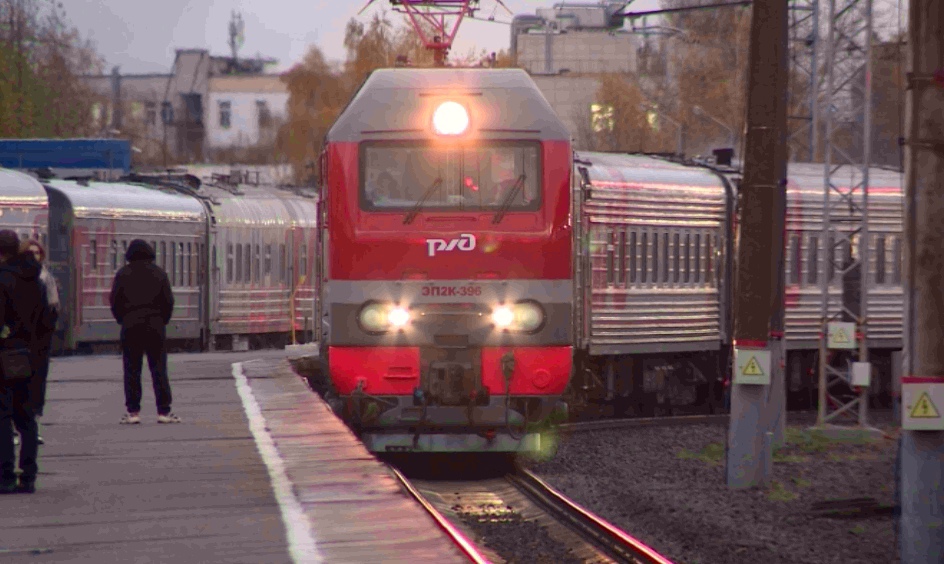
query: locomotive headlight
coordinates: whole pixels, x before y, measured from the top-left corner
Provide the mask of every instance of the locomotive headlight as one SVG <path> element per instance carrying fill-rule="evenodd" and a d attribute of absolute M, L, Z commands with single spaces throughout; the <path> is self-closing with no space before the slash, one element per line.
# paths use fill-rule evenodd
<path fill-rule="evenodd" d="M 515 325 L 518 330 L 526 332 L 532 332 L 537 330 L 543 325 L 545 318 L 545 314 L 543 309 L 537 302 L 527 301 L 517 303 L 514 307 Z"/>
<path fill-rule="evenodd" d="M 456 102 L 450 101 L 446 101 L 441 104 L 434 110 L 432 122 L 433 128 L 437 134 L 454 136 L 463 134 L 467 129 L 469 125 L 469 116 L 465 107 Z"/>
<path fill-rule="evenodd" d="M 388 328 L 388 318 L 387 307 L 379 303 L 371 303 L 364 306 L 361 310 L 358 316 L 358 320 L 362 328 L 368 332 L 385 332 Z"/>
<path fill-rule="evenodd" d="M 491 318 L 496 327 L 503 329 L 509 328 L 515 320 L 515 315 L 512 309 L 506 306 L 499 306 L 494 309 Z"/>
<path fill-rule="evenodd" d="M 541 328 L 545 321 L 545 312 L 539 303 L 528 300 L 516 303 L 511 306 L 500 305 L 493 310 L 491 319 L 497 329 L 527 332 L 534 332 Z"/>
<path fill-rule="evenodd" d="M 398 328 L 404 327 L 409 322 L 410 316 L 408 311 L 400 306 L 395 308 L 391 309 L 387 315 L 387 318 L 391 326 Z"/>

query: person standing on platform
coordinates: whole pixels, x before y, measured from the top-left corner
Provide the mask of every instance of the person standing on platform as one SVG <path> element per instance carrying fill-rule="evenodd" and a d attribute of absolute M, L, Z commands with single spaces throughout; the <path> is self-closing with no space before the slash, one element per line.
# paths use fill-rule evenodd
<path fill-rule="evenodd" d="M 50 314 L 44 288 L 39 278 L 41 267 L 30 253 L 20 253 L 20 242 L 16 232 L 3 229 L 0 233 L 0 325 L 0 493 L 33 493 L 38 472 L 38 431 L 30 395 L 35 375 L 34 362 L 37 339 L 44 339 L 48 328 L 43 324 Z M 14 425 L 21 436 L 19 464 L 21 472 L 18 481 L 14 470 L 15 460 L 13 433 Z"/>
<path fill-rule="evenodd" d="M 116 273 L 110 295 L 111 310 L 115 319 L 121 326 L 121 343 L 123 354 L 123 366 L 126 413 L 121 420 L 122 424 L 139 424 L 142 395 L 141 380 L 143 355 L 147 356 L 158 411 L 158 423 L 179 423 L 181 419 L 171 412 L 172 394 L 167 370 L 166 327 L 172 316 L 174 299 L 170 283 L 165 271 L 154 263 L 155 253 L 148 243 L 140 239 L 135 239 L 129 245 L 125 256 L 128 263 Z"/>
<path fill-rule="evenodd" d="M 49 316 L 44 322 L 50 327 L 41 338 L 37 339 L 35 353 L 35 360 L 34 369 L 36 373 L 33 379 L 31 401 L 37 421 L 38 437 L 38 444 L 45 444 L 40 431 L 39 419 L 43 416 L 48 375 L 50 363 L 50 349 L 52 338 L 59 315 L 60 302 L 57 283 L 55 278 L 45 265 L 46 253 L 40 241 L 30 239 L 21 244 L 21 251 L 32 255 L 41 266 L 39 277 L 45 288 L 49 309 Z"/>

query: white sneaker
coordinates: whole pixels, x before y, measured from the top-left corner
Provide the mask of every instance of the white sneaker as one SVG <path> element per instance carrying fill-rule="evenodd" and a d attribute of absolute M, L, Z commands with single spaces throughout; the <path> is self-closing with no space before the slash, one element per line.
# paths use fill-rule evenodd
<path fill-rule="evenodd" d="M 181 419 L 173 413 L 167 413 L 169 414 L 161 415 L 159 414 L 157 419 L 159 423 L 163 424 L 167 424 L 180 423 Z"/>
<path fill-rule="evenodd" d="M 139 413 L 126 413 L 120 421 L 120 424 L 140 424 L 141 421 Z"/>

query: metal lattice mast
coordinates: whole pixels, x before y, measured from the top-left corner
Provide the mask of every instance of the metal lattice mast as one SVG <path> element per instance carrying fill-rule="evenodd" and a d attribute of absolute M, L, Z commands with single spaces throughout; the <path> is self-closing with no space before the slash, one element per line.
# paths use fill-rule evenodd
<path fill-rule="evenodd" d="M 789 9 L 789 48 L 790 64 L 789 107 L 791 112 L 788 118 L 792 132 L 790 138 L 793 160 L 798 161 L 805 158 L 810 162 L 814 162 L 818 140 L 818 120 L 817 103 L 819 84 L 819 66 L 818 55 L 820 47 L 819 18 L 819 0 L 790 0 Z"/>
<path fill-rule="evenodd" d="M 826 125 L 825 147 L 823 237 L 826 247 L 826 271 L 821 278 L 822 292 L 818 426 L 830 423 L 843 413 L 854 417 L 860 426 L 866 426 L 868 387 L 855 387 L 853 379 L 869 366 L 855 363 L 868 363 L 867 326 L 867 306 L 869 269 L 868 195 L 870 154 L 871 90 L 870 63 L 872 35 L 872 0 L 829 0 L 829 43 L 825 54 L 828 72 L 824 104 Z M 852 389 L 852 399 L 845 401 L 838 395 Z M 855 322 L 854 328 L 836 323 Z M 857 418 L 851 413 L 858 406 Z"/>

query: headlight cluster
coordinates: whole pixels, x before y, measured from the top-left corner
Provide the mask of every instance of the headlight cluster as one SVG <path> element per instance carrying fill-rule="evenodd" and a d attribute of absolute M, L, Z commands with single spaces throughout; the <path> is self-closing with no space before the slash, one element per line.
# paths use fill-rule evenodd
<path fill-rule="evenodd" d="M 530 301 L 522 301 L 509 305 L 499 305 L 493 311 L 491 317 L 493 323 L 497 329 L 503 330 L 527 332 L 535 332 L 543 326 L 545 321 L 545 312 L 538 302 Z"/>
<path fill-rule="evenodd" d="M 393 329 L 400 329 L 406 326 L 409 322 L 411 317 L 409 311 L 405 308 L 392 304 L 387 304 L 376 302 L 371 302 L 364 305 L 361 309 L 358 315 L 358 321 L 363 330 L 369 333 L 383 333 Z"/>

